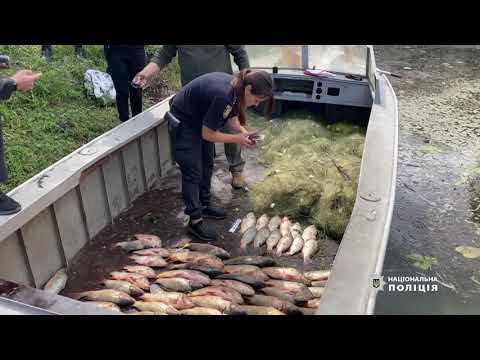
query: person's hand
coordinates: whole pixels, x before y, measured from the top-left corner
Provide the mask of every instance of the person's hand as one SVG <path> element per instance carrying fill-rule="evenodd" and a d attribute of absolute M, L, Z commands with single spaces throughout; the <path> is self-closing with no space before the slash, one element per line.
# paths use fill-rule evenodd
<path fill-rule="evenodd" d="M 32 71 L 28 70 L 21 70 L 11 77 L 15 80 L 15 81 L 17 85 L 17 90 L 22 91 L 27 91 L 32 89 L 36 80 L 38 80 L 42 74 L 40 73 L 34 74 Z"/>
<path fill-rule="evenodd" d="M 146 85 L 148 78 L 144 71 L 140 71 L 137 75 L 136 74 L 132 81 L 133 82 L 131 83 L 140 88 L 144 88 Z"/>
<path fill-rule="evenodd" d="M 241 134 L 236 134 L 237 140 L 237 142 L 236 143 L 243 147 L 250 148 L 252 148 L 256 146 L 255 142 L 250 139 L 248 134 L 240 133 Z"/>

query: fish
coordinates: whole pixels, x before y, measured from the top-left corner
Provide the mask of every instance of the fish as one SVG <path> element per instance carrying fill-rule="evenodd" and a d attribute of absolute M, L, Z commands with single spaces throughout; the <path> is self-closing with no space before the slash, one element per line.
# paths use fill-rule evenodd
<path fill-rule="evenodd" d="M 216 256 L 194 251 L 182 251 L 180 252 L 172 253 L 169 257 L 170 260 L 174 262 L 191 263 L 198 265 L 206 266 L 217 269 L 222 270 L 224 265 L 221 259 Z"/>
<path fill-rule="evenodd" d="M 254 247 L 257 248 L 262 246 L 266 241 L 270 234 L 270 232 L 267 226 L 264 226 L 258 230 L 255 236 L 254 241 Z"/>
<path fill-rule="evenodd" d="M 255 225 L 256 225 L 256 220 L 255 216 L 253 212 L 251 212 L 246 215 L 246 216 L 242 221 L 240 228 L 240 233 L 243 234 L 251 227 Z"/>
<path fill-rule="evenodd" d="M 262 267 L 267 266 L 271 266 L 275 265 L 275 263 L 274 259 L 270 257 L 260 256 L 240 256 L 224 261 L 225 266 L 226 265 L 252 265 Z"/>
<path fill-rule="evenodd" d="M 155 256 L 167 257 L 170 255 L 170 251 L 168 249 L 162 248 L 148 248 L 150 249 L 146 249 L 135 251 L 133 253 L 134 255 L 143 256 Z"/>
<path fill-rule="evenodd" d="M 212 295 L 221 297 L 226 300 L 239 304 L 243 304 L 244 301 L 242 295 L 234 289 L 222 286 L 209 286 L 194 291 L 189 294 L 190 297 L 195 296 Z"/>
<path fill-rule="evenodd" d="M 192 286 L 189 280 L 188 280 L 184 278 L 180 278 L 176 277 L 178 278 L 158 278 L 155 282 L 159 284 L 164 290 L 171 291 L 184 292 L 188 292 L 192 291 Z"/>
<path fill-rule="evenodd" d="M 310 240 L 316 240 L 316 237 L 318 233 L 318 231 L 315 226 L 316 225 L 311 225 L 307 227 L 303 230 L 302 237 L 305 240 L 303 241 Z"/>
<path fill-rule="evenodd" d="M 330 278 L 331 271 L 329 270 L 314 270 L 316 271 L 312 271 L 304 272 L 304 276 L 308 279 L 312 281 L 323 280 L 328 280 L 329 276 Z"/>
<path fill-rule="evenodd" d="M 264 281 L 268 280 L 268 276 L 263 273 L 262 271 L 259 267 L 252 265 L 226 265 L 224 269 L 225 273 L 230 274 L 236 274 L 249 275 L 254 277 L 260 280 Z"/>
<path fill-rule="evenodd" d="M 308 263 L 312 261 L 311 257 L 317 252 L 318 248 L 318 244 L 316 240 L 307 240 L 304 245 L 302 252 L 304 263 Z"/>
<path fill-rule="evenodd" d="M 268 287 L 273 287 L 289 293 L 295 296 L 295 302 L 305 302 L 314 298 L 313 294 L 311 293 L 306 285 L 301 283 L 288 281 L 278 280 L 269 280 L 264 284 Z"/>
<path fill-rule="evenodd" d="M 297 234 L 296 235 L 294 238 L 289 250 L 286 254 L 289 256 L 292 256 L 296 254 L 302 250 L 304 245 L 304 241 L 301 235 Z"/>
<path fill-rule="evenodd" d="M 127 306 L 132 305 L 136 300 L 127 294 L 123 292 L 111 289 L 103 289 L 101 290 L 85 291 L 80 293 L 72 294 L 72 298 L 79 300 L 83 299 L 91 301 L 110 302 L 122 306 Z"/>
<path fill-rule="evenodd" d="M 316 298 L 308 301 L 306 307 L 311 308 L 317 309 L 320 305 L 321 298 Z"/>
<path fill-rule="evenodd" d="M 50 293 L 57 294 L 61 292 L 65 287 L 68 279 L 67 270 L 66 268 L 61 268 L 61 269 L 57 271 L 54 275 L 46 284 L 43 289 L 45 291 Z"/>
<path fill-rule="evenodd" d="M 273 216 L 268 223 L 268 228 L 270 232 L 272 232 L 278 229 L 281 223 L 281 218 L 278 216 Z"/>
<path fill-rule="evenodd" d="M 329 280 L 319 280 L 317 281 L 312 281 L 311 284 L 313 287 L 323 287 L 327 285 L 328 281 Z"/>
<path fill-rule="evenodd" d="M 144 256 L 132 255 L 128 257 L 139 265 L 143 265 L 153 267 L 164 267 L 168 266 L 168 264 L 163 257 L 156 255 L 150 255 Z"/>
<path fill-rule="evenodd" d="M 264 306 L 269 306 L 273 307 L 282 312 L 289 315 L 302 315 L 301 311 L 292 303 L 288 301 L 277 298 L 272 296 L 262 295 L 255 295 L 251 296 L 245 297 L 247 303 L 251 305 Z"/>
<path fill-rule="evenodd" d="M 261 288 L 265 286 L 265 282 L 261 280 L 250 275 L 236 274 L 223 274 L 221 275 L 216 277 L 215 279 L 224 280 L 235 280 L 249 285 L 255 289 L 257 289 Z"/>
<path fill-rule="evenodd" d="M 127 252 L 136 251 L 144 249 L 144 245 L 141 241 L 137 240 L 135 241 L 129 241 L 119 242 L 115 244 L 114 243 L 114 247 L 119 247 L 127 251 Z"/>
<path fill-rule="evenodd" d="M 241 249 L 246 249 L 247 245 L 254 241 L 255 235 L 256 237 L 257 230 L 255 226 L 252 226 L 246 230 L 241 239 L 240 244 Z"/>
<path fill-rule="evenodd" d="M 261 290 L 265 295 L 277 297 L 277 298 L 288 301 L 296 305 L 304 305 L 307 300 L 305 300 L 302 298 L 297 297 L 295 293 L 284 289 L 272 287 L 266 287 L 261 289 Z"/>
<path fill-rule="evenodd" d="M 296 223 L 291 226 L 290 231 L 291 234 L 294 239 L 297 236 L 295 235 L 301 236 L 303 230 L 301 226 L 297 221 Z"/>
<path fill-rule="evenodd" d="M 284 313 L 280 311 L 273 307 L 267 306 L 244 305 L 239 305 L 241 309 L 245 311 L 248 315 L 285 315 Z"/>
<path fill-rule="evenodd" d="M 191 308 L 195 306 L 189 297 L 182 293 L 176 292 L 159 292 L 161 293 L 151 294 L 145 293 L 147 294 L 142 295 L 141 299 L 146 302 L 161 302 L 170 305 L 179 310 L 184 309 Z"/>
<path fill-rule="evenodd" d="M 203 295 L 201 296 L 194 296 L 190 297 L 191 302 L 198 307 L 212 308 L 222 312 L 222 313 L 230 315 L 246 315 L 246 312 L 243 310 L 236 304 L 221 297 L 212 295 Z"/>
<path fill-rule="evenodd" d="M 323 287 L 309 287 L 310 292 L 314 295 L 315 298 L 321 298 L 325 290 L 325 288 Z"/>
<path fill-rule="evenodd" d="M 280 256 L 289 249 L 293 241 L 293 239 L 290 234 L 286 236 L 283 236 L 279 241 L 277 245 L 276 251 L 276 255 L 279 256 Z"/>
<path fill-rule="evenodd" d="M 188 309 L 180 310 L 180 314 L 183 315 L 223 315 L 220 311 L 215 309 L 202 307 L 196 307 Z"/>
<path fill-rule="evenodd" d="M 144 248 L 161 248 L 162 246 L 162 242 L 159 236 L 148 234 L 135 234 L 134 236 L 137 240 L 141 241 L 144 246 Z"/>
<path fill-rule="evenodd" d="M 110 276 L 115 280 L 121 280 L 129 282 L 134 285 L 143 290 L 148 290 L 150 285 L 148 280 L 145 276 L 138 274 L 134 273 L 122 272 L 115 271 L 110 273 Z"/>
<path fill-rule="evenodd" d="M 318 309 L 312 308 L 299 307 L 299 308 L 303 315 L 316 315 L 316 310 Z"/>
<path fill-rule="evenodd" d="M 267 248 L 267 252 L 272 252 L 273 248 L 277 245 L 278 241 L 280 240 L 282 236 L 279 230 L 274 230 L 269 236 L 267 240 L 266 239 Z"/>
<path fill-rule="evenodd" d="M 144 291 L 138 287 L 129 282 L 120 280 L 111 280 L 107 279 L 102 282 L 104 286 L 108 289 L 111 289 L 123 292 L 133 297 L 137 297 L 143 295 Z"/>
<path fill-rule="evenodd" d="M 222 286 L 234 289 L 242 295 L 254 295 L 255 291 L 252 287 L 247 284 L 234 280 L 223 280 L 213 279 L 215 280 L 211 280 L 211 285 L 214 286 Z"/>
<path fill-rule="evenodd" d="M 120 312 L 121 312 L 121 310 L 118 305 L 115 304 L 111 302 L 97 301 L 90 301 L 89 304 L 91 304 L 101 308 L 113 311 Z"/>
<path fill-rule="evenodd" d="M 290 229 L 292 225 L 288 217 L 284 217 L 280 225 L 280 232 L 282 236 L 283 237 L 289 235 L 290 235 Z"/>
<path fill-rule="evenodd" d="M 128 313 L 128 315 L 138 315 L 142 316 L 149 315 L 167 315 L 165 314 L 158 314 L 151 311 L 138 311 L 136 312 Z"/>
<path fill-rule="evenodd" d="M 219 247 L 210 244 L 194 243 L 189 243 L 184 246 L 193 251 L 200 252 L 207 254 L 216 256 L 221 259 L 227 259 L 231 257 L 230 253 L 223 249 Z"/>
<path fill-rule="evenodd" d="M 154 270 L 151 268 L 147 266 L 139 265 L 127 265 L 122 268 L 128 272 L 140 274 L 148 278 L 156 278 L 156 274 Z"/>
<path fill-rule="evenodd" d="M 198 286 L 200 287 L 205 286 L 210 284 L 210 278 L 206 275 L 198 271 L 192 270 L 173 270 L 171 271 L 163 272 L 158 274 L 157 278 L 183 278 L 189 280 L 194 286 Z"/>
<path fill-rule="evenodd" d="M 289 281 L 300 282 L 306 284 L 310 284 L 310 280 L 306 279 L 303 273 L 294 268 L 288 267 L 266 267 L 262 269 L 263 272 L 273 279 Z"/>
<path fill-rule="evenodd" d="M 195 270 L 204 273 L 209 276 L 214 277 L 220 275 L 224 273 L 223 271 L 216 268 L 214 268 L 206 266 L 194 264 L 183 264 L 186 265 L 185 269 Z"/>
<path fill-rule="evenodd" d="M 150 311 L 156 313 L 171 315 L 178 315 L 180 314 L 179 310 L 175 309 L 172 305 L 166 304 L 162 302 L 152 302 L 138 301 L 134 301 L 136 302 L 132 305 L 141 311 Z"/>
<path fill-rule="evenodd" d="M 260 229 L 268 224 L 270 219 L 269 218 L 267 214 L 263 214 L 260 218 L 259 217 L 256 223 L 256 230 L 260 230 Z"/>

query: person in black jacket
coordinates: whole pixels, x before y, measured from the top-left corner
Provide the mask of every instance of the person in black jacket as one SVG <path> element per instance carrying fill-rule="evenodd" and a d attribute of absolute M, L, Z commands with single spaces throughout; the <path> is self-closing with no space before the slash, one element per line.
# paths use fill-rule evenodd
<path fill-rule="evenodd" d="M 9 78 L 4 78 L 0 79 L 0 100 L 7 100 L 14 91 L 27 91 L 33 88 L 35 82 L 41 75 L 42 73 L 34 74 L 29 70 L 21 70 L 11 77 Z M 0 215 L 7 215 L 16 213 L 21 210 L 21 205 L 17 202 L 5 194 L 0 191 Z M 4 182 L 7 177 L 7 173 L 4 160 L 4 153 L 2 127 L 3 119 L 0 114 L 0 182 Z"/>
<path fill-rule="evenodd" d="M 142 112 L 142 90 L 140 87 L 132 86 L 132 81 L 136 74 L 144 68 L 146 62 L 145 45 L 105 45 L 104 48 L 105 57 L 108 65 L 107 72 L 111 75 L 116 92 L 116 102 L 119 115 L 120 121 L 125 122 L 130 118 L 129 107 L 129 98 L 132 117 Z"/>

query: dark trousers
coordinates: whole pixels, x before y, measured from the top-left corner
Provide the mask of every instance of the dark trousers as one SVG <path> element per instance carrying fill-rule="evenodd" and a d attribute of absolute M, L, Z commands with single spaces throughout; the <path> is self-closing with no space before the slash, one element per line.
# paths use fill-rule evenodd
<path fill-rule="evenodd" d="M 42 51 L 48 49 L 51 51 L 52 49 L 52 45 L 41 45 L 41 47 Z M 82 47 L 82 45 L 74 45 L 75 50 L 81 49 Z"/>
<path fill-rule="evenodd" d="M 146 63 L 145 49 L 141 47 L 129 48 L 131 47 L 119 47 L 105 46 L 104 50 L 106 59 L 108 65 L 107 72 L 111 75 L 116 92 L 116 102 L 120 120 L 122 122 L 126 121 L 130 118 L 129 105 L 129 98 L 132 117 L 142 112 L 142 89 L 135 88 L 131 86 L 131 82 L 135 75 L 143 69 Z"/>
<path fill-rule="evenodd" d="M 5 164 L 5 161 L 4 156 L 5 158 L 3 139 L 3 119 L 0 113 L 0 182 L 4 182 L 7 178 L 7 172 Z"/>
<path fill-rule="evenodd" d="M 181 124 L 176 128 L 174 139 L 174 143 L 175 159 L 179 165 L 182 175 L 182 193 L 186 208 L 184 213 L 194 219 L 202 218 L 202 211 L 203 207 L 210 205 L 210 194 L 214 160 L 214 143 L 208 142 L 202 139 L 201 135 L 188 127 Z"/>

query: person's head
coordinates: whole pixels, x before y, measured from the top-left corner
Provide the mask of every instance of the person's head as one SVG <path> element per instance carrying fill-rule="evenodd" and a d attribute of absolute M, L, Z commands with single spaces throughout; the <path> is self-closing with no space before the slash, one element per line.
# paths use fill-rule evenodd
<path fill-rule="evenodd" d="M 273 107 L 273 81 L 271 75 L 264 71 L 253 71 L 248 68 L 236 73 L 232 84 L 235 89 L 238 99 L 236 104 L 239 121 L 243 126 L 245 123 L 245 111 L 248 107 L 257 106 L 261 103 L 267 101 L 266 110 L 266 115 L 270 117 Z"/>

